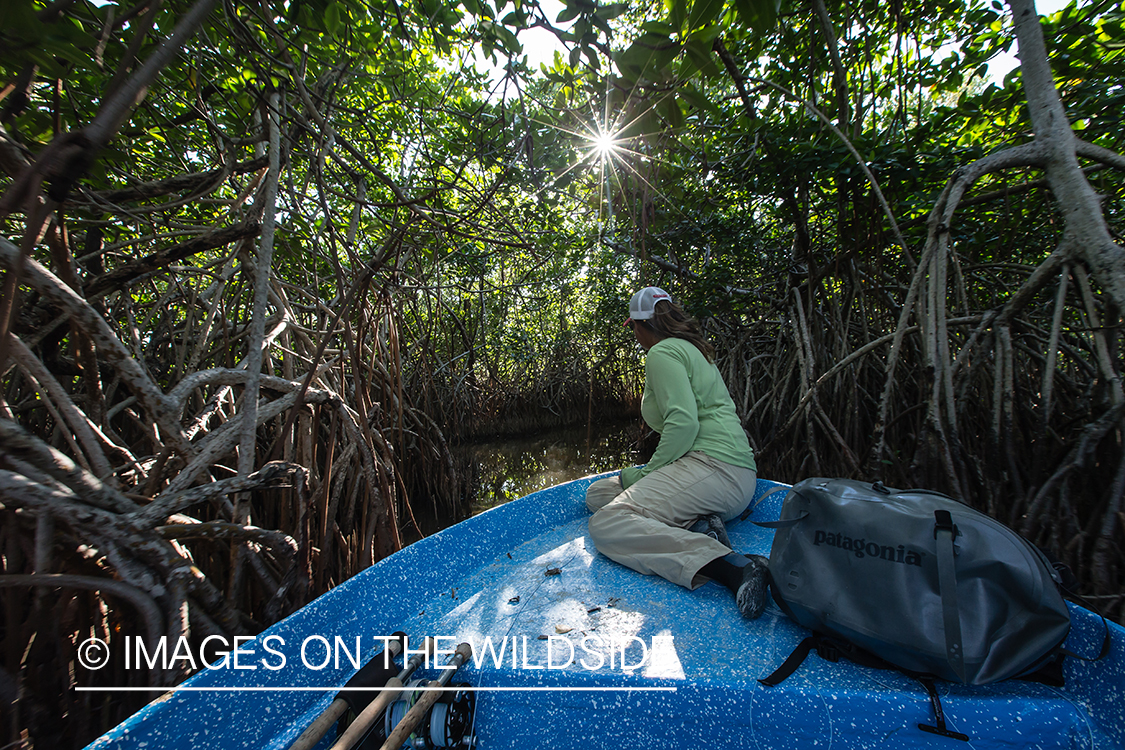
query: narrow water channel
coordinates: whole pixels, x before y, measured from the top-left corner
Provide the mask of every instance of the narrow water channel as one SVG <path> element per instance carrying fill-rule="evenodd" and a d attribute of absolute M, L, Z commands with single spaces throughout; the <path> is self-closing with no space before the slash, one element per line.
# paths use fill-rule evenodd
<path fill-rule="evenodd" d="M 554 429 L 539 434 L 475 443 L 467 447 L 478 474 L 476 497 L 471 512 L 475 515 L 489 508 L 523 496 L 532 492 L 592 474 L 621 468 L 637 462 L 637 444 L 643 433 L 639 420 L 594 428 L 588 432 L 586 427 Z"/>

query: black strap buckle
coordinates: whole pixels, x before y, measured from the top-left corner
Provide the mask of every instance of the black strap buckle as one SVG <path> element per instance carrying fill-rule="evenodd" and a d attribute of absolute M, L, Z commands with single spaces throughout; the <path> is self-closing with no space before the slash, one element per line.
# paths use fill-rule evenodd
<path fill-rule="evenodd" d="M 934 510 L 935 519 L 934 538 L 936 539 L 939 531 L 949 531 L 954 539 L 960 533 L 953 521 L 949 510 Z"/>
<path fill-rule="evenodd" d="M 822 638 L 818 638 L 816 645 L 816 649 L 819 656 L 825 660 L 833 663 L 838 662 L 842 655 L 841 650 L 832 642 Z"/>

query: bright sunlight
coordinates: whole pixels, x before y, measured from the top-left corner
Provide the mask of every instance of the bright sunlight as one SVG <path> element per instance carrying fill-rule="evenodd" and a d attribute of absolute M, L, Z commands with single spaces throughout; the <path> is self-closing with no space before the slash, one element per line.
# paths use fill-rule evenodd
<path fill-rule="evenodd" d="M 613 133 L 602 131 L 592 138 L 592 143 L 599 160 L 603 162 L 612 157 L 618 151 L 620 144 Z"/>

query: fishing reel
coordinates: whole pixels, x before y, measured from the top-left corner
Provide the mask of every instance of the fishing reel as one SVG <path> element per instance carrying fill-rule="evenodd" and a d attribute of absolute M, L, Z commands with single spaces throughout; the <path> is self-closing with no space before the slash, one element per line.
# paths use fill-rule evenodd
<path fill-rule="evenodd" d="M 475 692 L 459 690 L 443 693 L 422 719 L 404 747 L 419 750 L 435 750 L 439 748 L 473 748 L 476 739 L 471 734 Z M 384 717 L 384 736 L 389 736 L 414 704 L 425 692 L 418 689 L 429 684 L 426 680 L 416 679 L 408 682 L 403 689 L 401 697 L 389 706 Z M 459 683 L 451 687 L 468 687 L 467 683 Z"/>

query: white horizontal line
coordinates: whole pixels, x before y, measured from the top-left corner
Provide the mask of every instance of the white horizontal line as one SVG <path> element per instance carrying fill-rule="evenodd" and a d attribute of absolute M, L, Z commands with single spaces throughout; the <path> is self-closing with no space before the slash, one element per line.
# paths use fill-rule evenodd
<path fill-rule="evenodd" d="M 575 692 L 613 691 L 620 692 L 676 692 L 679 688 L 672 686 L 629 687 L 579 686 L 565 686 L 551 687 L 547 686 L 475 687 L 418 687 L 414 688 L 392 687 L 367 687 L 345 688 L 337 685 L 324 687 L 309 686 L 281 687 L 252 686 L 244 687 L 199 687 L 191 686 L 169 687 L 137 687 L 133 686 L 113 687 L 75 687 L 76 692 L 247 692 L 337 692 L 344 690 L 351 692 L 499 692 L 532 692 L 536 691 Z"/>

